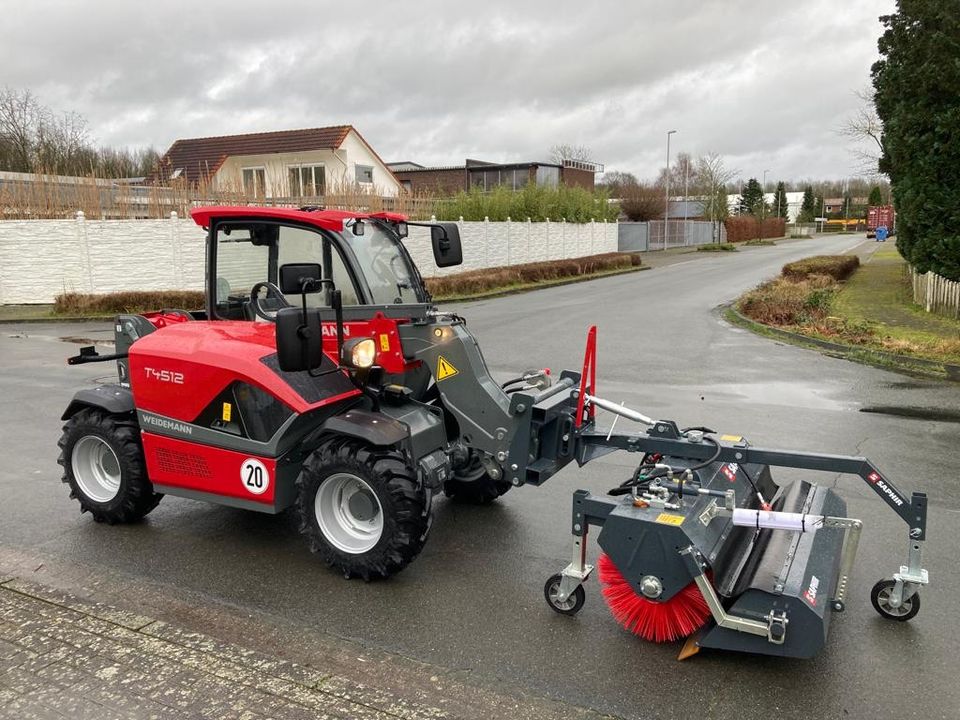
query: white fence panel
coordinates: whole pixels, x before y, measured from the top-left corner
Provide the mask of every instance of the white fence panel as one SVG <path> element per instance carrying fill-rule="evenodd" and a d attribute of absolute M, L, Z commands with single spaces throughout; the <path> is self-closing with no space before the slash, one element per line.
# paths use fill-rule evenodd
<path fill-rule="evenodd" d="M 79 213 L 75 220 L 42 220 L 0 221 L 0 304 L 52 303 L 56 295 L 69 291 L 103 293 L 130 290 L 201 290 L 204 285 L 204 232 L 190 219 L 178 218 L 175 213 L 165 220 L 87 220 Z M 440 269 L 434 265 L 429 228 L 412 227 L 405 243 L 424 276 L 429 277 L 495 267 L 613 252 L 618 250 L 618 224 L 514 221 L 506 222 L 472 221 L 459 223 L 464 255 L 464 265 Z"/>

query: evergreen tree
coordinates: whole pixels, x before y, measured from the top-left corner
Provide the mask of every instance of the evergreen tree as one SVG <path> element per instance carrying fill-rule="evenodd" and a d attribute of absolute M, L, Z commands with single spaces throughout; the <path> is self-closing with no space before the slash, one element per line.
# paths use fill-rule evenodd
<path fill-rule="evenodd" d="M 740 200 L 741 212 L 759 216 L 764 214 L 767 209 L 764 196 L 764 192 L 756 178 L 750 178 L 743 192 Z"/>
<path fill-rule="evenodd" d="M 884 204 L 882 193 L 879 186 L 875 185 L 871 190 L 869 195 L 868 202 L 868 206 L 872 207 L 876 206 L 880 206 Z"/>
<path fill-rule="evenodd" d="M 812 222 L 816 215 L 816 202 L 812 186 L 808 185 L 805 188 L 798 221 L 806 223 Z"/>
<path fill-rule="evenodd" d="M 897 0 L 897 13 L 880 18 L 885 30 L 878 43 L 881 58 L 873 65 L 872 75 L 877 113 L 883 124 L 883 152 L 879 169 L 890 177 L 897 211 L 897 246 L 903 256 L 920 272 L 931 270 L 952 280 L 960 280 L 960 142 L 960 116 L 957 99 L 960 95 L 960 64 L 957 60 L 960 43 L 960 17 L 955 4 L 939 0 Z"/>
<path fill-rule="evenodd" d="M 774 215 L 785 219 L 789 219 L 789 210 L 785 186 L 783 181 L 778 182 L 771 206 L 771 209 Z"/>

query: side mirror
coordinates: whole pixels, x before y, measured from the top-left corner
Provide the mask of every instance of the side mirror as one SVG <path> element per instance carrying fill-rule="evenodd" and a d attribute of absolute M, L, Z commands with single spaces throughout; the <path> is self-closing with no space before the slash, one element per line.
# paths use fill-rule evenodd
<path fill-rule="evenodd" d="M 431 235 L 433 251 L 437 267 L 446 267 L 458 265 L 463 262 L 462 249 L 458 227 L 456 223 L 439 223 L 431 225 Z"/>
<path fill-rule="evenodd" d="M 293 372 L 316 369 L 323 363 L 321 316 L 320 308 L 309 308 L 305 311 L 295 307 L 285 307 L 276 312 L 276 340 L 278 363 L 281 370 L 285 372 Z"/>
<path fill-rule="evenodd" d="M 321 291 L 321 281 L 322 274 L 321 265 L 317 263 L 301 263 L 295 264 L 291 263 L 282 265 L 279 270 L 279 284 L 281 292 L 285 295 L 299 295 L 305 293 L 315 293 Z"/>

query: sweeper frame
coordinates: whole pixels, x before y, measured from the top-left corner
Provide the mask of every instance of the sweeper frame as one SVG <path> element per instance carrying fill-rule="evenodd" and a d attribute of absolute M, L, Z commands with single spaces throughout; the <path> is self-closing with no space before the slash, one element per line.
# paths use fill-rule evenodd
<path fill-rule="evenodd" d="M 587 563 L 587 541 L 590 525 L 602 527 L 599 544 L 616 562 L 643 606 L 637 612 L 649 611 L 658 602 L 670 602 L 677 590 L 692 581 L 701 592 L 712 623 L 691 639 L 680 656 L 687 656 L 701 647 L 720 647 L 768 654 L 810 657 L 823 645 L 830 612 L 843 612 L 862 526 L 861 520 L 843 516 L 844 503 L 832 491 L 803 483 L 793 494 L 796 513 L 780 511 L 783 506 L 766 502 L 750 474 L 772 466 L 858 475 L 908 525 L 907 561 L 892 578 L 875 584 L 870 598 L 879 614 L 894 620 L 909 620 L 919 609 L 919 588 L 930 580 L 921 565 L 922 544 L 926 538 L 927 497 L 921 492 L 907 497 L 866 458 L 754 448 L 737 436 L 714 440 L 705 428 L 681 430 L 673 421 L 654 419 L 595 395 L 596 328 L 590 329 L 579 390 L 575 391 L 578 407 L 573 433 L 575 458 L 579 465 L 619 449 L 657 460 L 646 465 L 650 475 L 660 474 L 644 485 L 629 484 L 616 494 L 596 495 L 580 489 L 574 494 L 571 528 L 573 538 L 572 561 L 562 572 L 548 579 L 544 590 L 547 603 L 560 614 L 576 614 L 584 603 L 583 583 L 595 569 Z M 595 428 L 596 408 L 651 427 L 644 433 L 619 433 Z M 731 568 L 717 568 L 717 560 L 740 533 L 742 551 Z M 761 556 L 772 552 L 771 533 L 788 533 L 782 565 Z M 787 627 L 802 611 L 817 621 L 805 627 L 819 632 L 792 632 Z M 821 535 L 820 541 L 800 542 L 806 534 Z M 769 564 L 762 572 L 750 571 L 751 557 L 754 565 Z M 707 570 L 726 576 L 708 579 Z M 753 591 L 748 602 L 743 600 L 747 590 Z M 827 549 L 840 545 L 839 554 Z"/>

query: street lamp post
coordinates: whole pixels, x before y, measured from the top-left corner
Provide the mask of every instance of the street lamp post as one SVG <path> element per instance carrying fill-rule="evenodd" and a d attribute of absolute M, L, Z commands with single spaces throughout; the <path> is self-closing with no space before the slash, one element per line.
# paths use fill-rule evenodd
<path fill-rule="evenodd" d="M 667 236 L 669 212 L 669 200 L 670 178 L 670 136 L 678 131 L 674 130 L 671 130 L 667 132 L 667 145 L 666 149 L 667 153 L 666 172 L 665 195 L 664 237 L 664 249 L 666 249 L 667 243 Z"/>
<path fill-rule="evenodd" d="M 760 219 L 760 224 L 758 228 L 758 239 L 762 237 L 762 223 L 765 218 L 766 212 L 766 202 L 765 198 L 766 192 L 766 179 L 769 169 L 765 169 L 763 172 L 763 178 L 761 192 Z"/>

